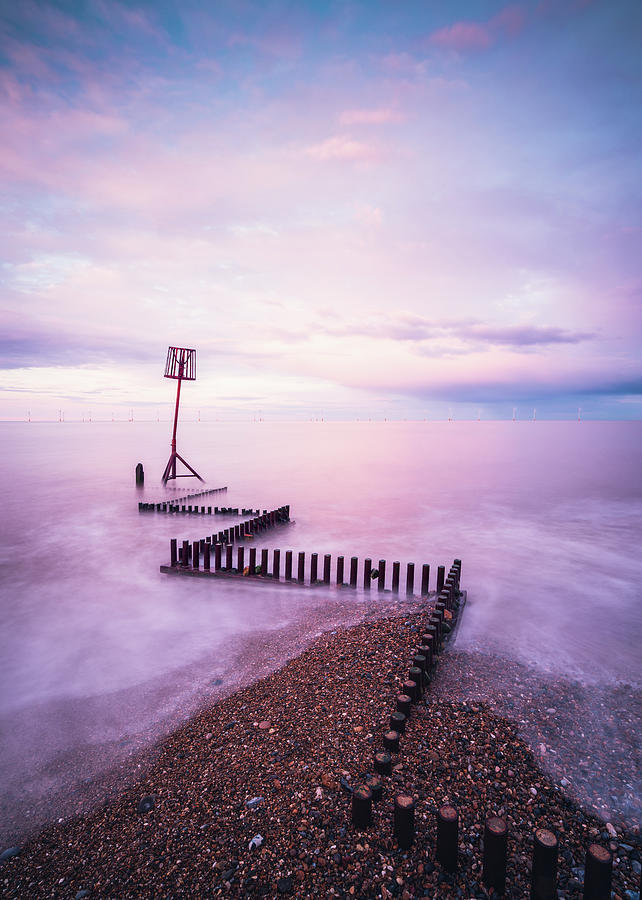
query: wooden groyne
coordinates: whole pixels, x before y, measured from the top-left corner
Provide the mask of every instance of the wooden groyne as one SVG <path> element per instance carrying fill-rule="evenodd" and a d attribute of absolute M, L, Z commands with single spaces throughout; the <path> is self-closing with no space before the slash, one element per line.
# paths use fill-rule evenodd
<path fill-rule="evenodd" d="M 205 538 L 192 541 L 171 539 L 169 565 L 160 565 L 160 571 L 165 574 L 202 577 L 244 578 L 277 584 L 310 587 L 320 585 L 356 588 L 360 586 L 365 590 L 389 591 L 397 595 L 403 591 L 407 596 L 427 596 L 432 593 L 430 586 L 430 564 L 424 564 L 420 567 L 411 562 L 405 565 L 403 583 L 401 577 L 401 562 L 393 561 L 391 568 L 384 559 L 379 559 L 375 567 L 371 558 L 350 557 L 346 567 L 346 556 L 340 555 L 333 559 L 332 554 L 324 554 L 320 570 L 318 554 L 301 551 L 261 548 L 259 557 L 255 548 L 236 547 L 236 559 L 233 544 L 255 535 L 273 525 L 289 521 L 289 505 L 250 521 L 252 531 L 244 534 L 242 526 L 236 526 Z M 437 566 L 436 592 L 453 602 L 456 594 L 455 581 L 452 571 L 445 579 L 445 567 Z M 415 577 L 416 568 L 421 573 L 420 580 Z"/>
<path fill-rule="evenodd" d="M 261 513 L 260 509 L 237 507 L 201 506 L 194 504 L 189 504 L 173 501 L 162 501 L 160 502 L 139 502 L 138 506 L 139 512 L 155 512 L 171 514 L 219 515 L 236 516 L 242 516 L 249 515 L 258 517 Z M 263 514 L 267 514 L 268 510 L 263 510 Z"/>

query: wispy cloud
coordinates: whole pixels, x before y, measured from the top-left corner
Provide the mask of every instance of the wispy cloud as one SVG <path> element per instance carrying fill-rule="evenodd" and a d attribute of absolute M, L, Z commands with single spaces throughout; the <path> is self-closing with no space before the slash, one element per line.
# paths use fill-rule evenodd
<path fill-rule="evenodd" d="M 490 19 L 480 22 L 461 20 L 436 30 L 430 34 L 428 41 L 431 45 L 460 51 L 481 50 L 489 49 L 501 36 L 514 37 L 522 31 L 527 19 L 526 13 L 522 5 L 510 4 Z"/>
<path fill-rule="evenodd" d="M 402 121 L 403 117 L 399 112 L 389 108 L 373 108 L 371 109 L 356 109 L 346 110 L 341 113 L 339 120 L 342 125 L 379 125 Z"/>
<path fill-rule="evenodd" d="M 347 161 L 361 161 L 374 159 L 377 155 L 375 150 L 371 145 L 353 138 L 348 135 L 334 135 L 319 143 L 308 146 L 304 151 L 310 158 L 320 161 L 330 161 L 334 160 Z"/>

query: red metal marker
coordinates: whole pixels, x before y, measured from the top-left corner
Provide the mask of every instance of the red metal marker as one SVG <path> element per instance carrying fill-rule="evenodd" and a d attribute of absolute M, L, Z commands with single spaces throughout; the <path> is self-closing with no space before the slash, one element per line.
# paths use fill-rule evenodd
<path fill-rule="evenodd" d="M 204 479 L 177 453 L 176 440 L 181 384 L 183 380 L 196 381 L 196 350 L 169 346 L 164 377 L 173 379 L 178 381 L 176 398 L 174 422 L 170 457 L 162 477 L 162 483 L 166 484 L 168 480 L 180 477 L 196 477 L 203 483 Z M 176 465 L 178 459 L 190 472 L 177 474 Z"/>

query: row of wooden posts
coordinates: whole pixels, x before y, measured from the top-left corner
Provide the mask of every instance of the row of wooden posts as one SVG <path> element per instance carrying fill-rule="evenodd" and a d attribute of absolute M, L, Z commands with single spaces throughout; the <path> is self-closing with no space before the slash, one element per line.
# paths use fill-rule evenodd
<path fill-rule="evenodd" d="M 373 826 L 373 805 L 383 797 L 383 778 L 392 775 L 392 754 L 398 754 L 413 704 L 420 702 L 431 679 L 449 627 L 443 627 L 457 618 L 460 596 L 461 560 L 455 559 L 421 636 L 421 641 L 413 655 L 408 675 L 396 700 L 396 710 L 390 715 L 389 728 L 383 735 L 383 750 L 376 751 L 374 757 L 374 774 L 369 774 L 352 791 L 352 824 L 359 830 Z M 557 900 L 558 839 L 552 831 L 539 827 L 534 836 L 531 888 L 531 900 Z M 486 887 L 501 895 L 505 894 L 508 842 L 508 827 L 505 819 L 494 815 L 486 818 L 483 845 L 482 879 Z M 612 854 L 601 845 L 591 844 L 586 851 L 584 889 L 584 900 L 611 900 Z M 437 830 L 436 857 L 444 870 L 450 873 L 456 872 L 458 867 L 459 815 L 454 805 L 446 804 L 437 811 Z M 411 795 L 399 794 L 393 800 L 393 830 L 400 849 L 409 850 L 415 839 L 415 802 Z"/>
<path fill-rule="evenodd" d="M 209 506 L 187 505 L 171 501 L 153 503 L 139 502 L 138 507 L 140 512 L 154 512 L 190 514 L 209 515 L 244 515 L 260 516 L 260 509 L 246 508 Z M 263 510 L 264 515 L 269 511 Z"/>
<path fill-rule="evenodd" d="M 319 569 L 319 555 L 311 552 L 308 565 L 305 550 L 296 553 L 296 573 L 294 569 L 295 554 L 291 549 L 284 553 L 284 573 L 281 579 L 281 549 L 250 548 L 246 559 L 244 546 L 237 547 L 237 557 L 235 562 L 233 544 L 266 526 L 265 515 L 252 522 L 249 534 L 243 531 L 244 526 L 235 526 L 210 537 L 193 541 L 184 540 L 180 548 L 176 539 L 170 540 L 170 567 L 179 571 L 200 572 L 209 574 L 269 578 L 277 582 L 290 582 L 309 585 L 334 583 L 356 588 L 360 580 L 364 589 L 369 590 L 375 581 L 379 591 L 386 590 L 387 561 L 380 560 L 375 568 L 370 558 L 364 558 L 359 579 L 359 557 L 351 557 L 347 574 L 345 556 L 337 556 L 332 580 L 332 554 L 323 555 L 322 573 Z M 401 587 L 401 563 L 394 560 L 391 568 L 390 591 L 399 594 Z M 415 591 L 415 563 L 408 563 L 405 568 L 405 593 L 411 596 Z M 420 596 L 427 596 L 430 591 L 430 564 L 422 564 L 421 569 Z M 437 566 L 436 589 L 438 593 L 445 588 L 445 566 Z M 289 507 L 283 507 L 287 512 L 287 518 L 282 518 L 271 524 L 289 520 Z M 267 513 L 268 517 L 280 512 Z"/>
<path fill-rule="evenodd" d="M 290 506 L 286 505 L 274 510 L 266 511 L 261 515 L 237 524 L 205 538 L 190 542 L 185 539 L 179 549 L 177 539 L 170 540 L 171 568 L 190 569 L 199 572 L 201 554 L 203 557 L 203 571 L 212 573 L 212 549 L 214 550 L 213 559 L 213 572 L 224 574 L 233 568 L 232 564 L 233 544 L 243 540 L 253 538 L 267 529 L 290 522 Z M 242 561 L 245 553 L 239 552 L 238 559 Z M 223 566 L 223 548 L 225 548 L 225 566 Z"/>

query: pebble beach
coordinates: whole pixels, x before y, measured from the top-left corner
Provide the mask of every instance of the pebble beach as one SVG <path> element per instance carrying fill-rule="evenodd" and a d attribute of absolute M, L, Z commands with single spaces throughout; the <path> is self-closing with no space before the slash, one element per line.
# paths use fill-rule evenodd
<path fill-rule="evenodd" d="M 560 783 L 560 772 L 547 774 L 521 733 L 530 708 L 526 702 L 513 718 L 474 689 L 475 667 L 470 656 L 445 646 L 423 700 L 414 704 L 389 776 L 382 776 L 382 798 L 374 803 L 373 826 L 358 831 L 351 823 L 352 790 L 373 770 L 373 754 L 379 750 L 425 623 L 429 603 L 390 604 L 387 614 L 321 634 L 310 646 L 273 673 L 204 708 L 143 757 L 133 756 L 126 784 L 114 787 L 93 810 L 51 825 L 5 855 L 0 876 L 3 898 L 113 898 L 282 897 L 484 897 L 481 841 L 486 817 L 497 814 L 508 822 L 507 897 L 529 897 L 533 831 L 540 826 L 554 831 L 559 840 L 558 897 L 582 897 L 585 850 L 593 841 L 611 849 L 614 859 L 612 890 L 616 900 L 635 900 L 639 896 L 641 849 L 635 809 L 607 822 Z M 459 860 L 456 874 L 444 872 L 435 856 L 436 811 L 447 802 L 459 810 Z M 415 802 L 415 841 L 409 850 L 400 850 L 393 832 L 393 800 L 397 794 L 410 794 Z M 639 760 L 633 756 L 620 781 L 626 787 L 639 775 Z M 462 683 L 470 697 L 462 701 Z"/>

